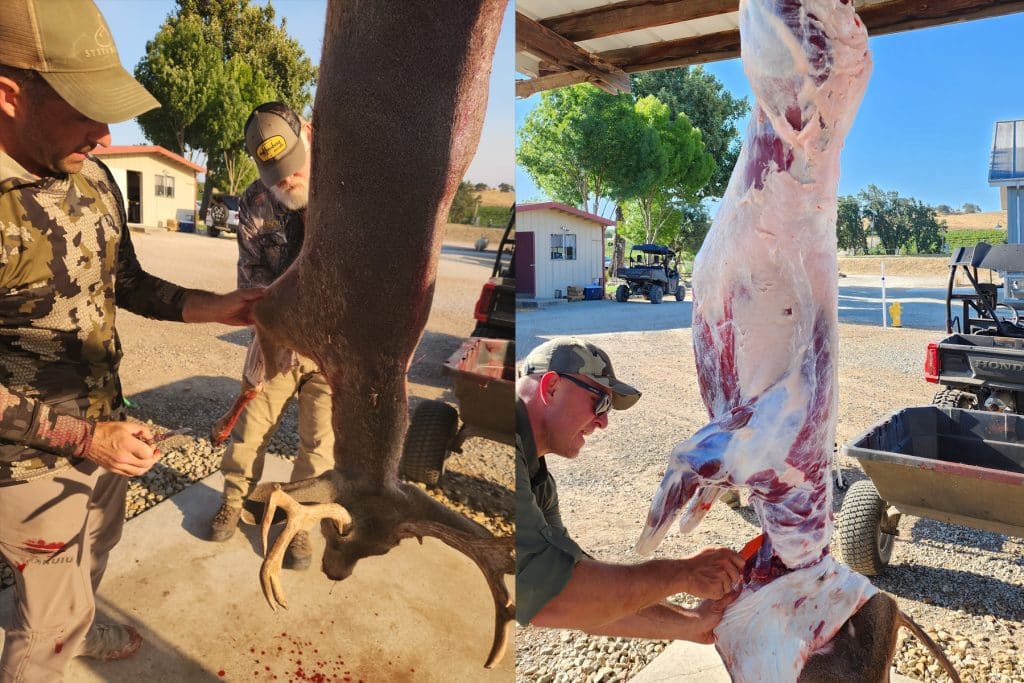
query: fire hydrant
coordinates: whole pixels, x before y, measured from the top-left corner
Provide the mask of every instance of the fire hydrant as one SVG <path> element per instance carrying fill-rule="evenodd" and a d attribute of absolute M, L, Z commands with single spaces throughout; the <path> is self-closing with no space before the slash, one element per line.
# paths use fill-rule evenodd
<path fill-rule="evenodd" d="M 900 302 L 895 301 L 889 305 L 889 312 L 891 320 L 891 327 L 901 327 L 901 312 L 902 307 Z"/>

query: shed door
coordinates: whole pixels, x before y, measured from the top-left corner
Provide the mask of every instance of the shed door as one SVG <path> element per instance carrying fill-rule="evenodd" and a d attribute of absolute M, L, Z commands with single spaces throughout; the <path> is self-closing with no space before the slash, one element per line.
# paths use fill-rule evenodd
<path fill-rule="evenodd" d="M 517 232 L 516 239 L 515 263 L 516 283 L 516 293 L 531 297 L 535 297 L 536 286 L 535 281 L 535 259 L 534 232 Z"/>

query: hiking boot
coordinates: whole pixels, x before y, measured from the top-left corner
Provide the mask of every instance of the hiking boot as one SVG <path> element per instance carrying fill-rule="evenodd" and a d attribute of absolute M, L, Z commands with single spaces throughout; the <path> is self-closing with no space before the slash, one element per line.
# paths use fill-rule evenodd
<path fill-rule="evenodd" d="M 719 500 L 723 502 L 732 509 L 742 508 L 740 494 L 738 490 L 734 488 L 728 488 L 719 496 Z"/>
<path fill-rule="evenodd" d="M 241 513 L 241 507 L 235 507 L 226 502 L 223 503 L 211 522 L 210 541 L 221 542 L 226 541 L 232 537 L 237 527 Z"/>
<path fill-rule="evenodd" d="M 111 661 L 127 659 L 136 653 L 143 643 L 143 639 L 136 629 L 129 625 L 107 624 L 94 622 L 87 634 L 78 656 L 91 658 L 103 661 Z"/>
<path fill-rule="evenodd" d="M 290 542 L 285 553 L 285 566 L 291 569 L 298 570 L 305 570 L 310 567 L 312 558 L 312 547 L 310 538 L 307 531 L 299 531 Z"/>

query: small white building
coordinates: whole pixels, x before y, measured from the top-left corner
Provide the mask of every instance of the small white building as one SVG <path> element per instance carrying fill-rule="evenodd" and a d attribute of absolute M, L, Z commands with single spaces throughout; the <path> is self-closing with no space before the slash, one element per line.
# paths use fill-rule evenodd
<path fill-rule="evenodd" d="M 595 285 L 604 286 L 604 231 L 607 226 L 615 225 L 615 221 L 557 202 L 519 204 L 516 208 L 516 289 L 518 297 L 538 299 L 565 298 L 568 286 L 585 287 Z"/>
<path fill-rule="evenodd" d="M 160 146 L 152 145 L 98 147 L 91 152 L 110 168 L 120 188 L 125 204 L 129 225 L 157 228 L 167 227 L 169 219 L 179 222 L 195 222 L 196 176 L 200 173 L 206 173 L 206 169 Z"/>

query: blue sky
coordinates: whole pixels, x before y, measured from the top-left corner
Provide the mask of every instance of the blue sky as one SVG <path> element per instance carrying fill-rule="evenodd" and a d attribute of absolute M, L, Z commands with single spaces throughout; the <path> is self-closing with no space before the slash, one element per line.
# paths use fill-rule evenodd
<path fill-rule="evenodd" d="M 987 170 L 995 121 L 1024 118 L 1024 81 L 1020 68 L 1020 42 L 1024 32 L 1024 12 L 1008 16 L 881 36 L 869 40 L 875 65 L 868 89 L 843 152 L 839 190 L 840 195 L 854 194 L 872 184 L 933 205 L 946 204 L 958 208 L 968 201 L 988 212 L 1000 209 L 999 189 L 987 186 Z M 752 99 L 739 59 L 705 65 L 732 94 Z M 522 169 L 517 168 L 515 185 L 519 202 L 544 197 Z M 516 102 L 516 129 L 539 100 L 540 95 Z"/>
<path fill-rule="evenodd" d="M 502 182 L 512 182 L 514 158 L 513 116 L 514 78 L 514 3 L 510 3 L 504 17 L 492 71 L 489 101 L 478 153 L 467 172 L 466 179 L 495 186 Z M 122 63 L 131 72 L 145 53 L 146 42 L 154 36 L 165 19 L 176 7 L 174 0 L 96 0 L 113 33 Z M 319 62 L 323 37 L 326 0 L 273 0 L 278 17 L 286 17 L 288 34 L 297 39 L 314 63 Z M 133 121 L 111 126 L 113 145 L 145 144 L 146 140 L 138 126 Z"/>

